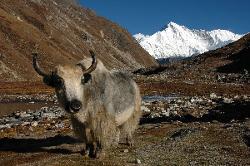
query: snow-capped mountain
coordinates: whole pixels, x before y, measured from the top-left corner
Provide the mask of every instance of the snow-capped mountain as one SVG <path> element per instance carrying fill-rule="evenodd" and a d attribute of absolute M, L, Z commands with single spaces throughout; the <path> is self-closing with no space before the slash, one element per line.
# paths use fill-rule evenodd
<path fill-rule="evenodd" d="M 221 29 L 209 31 L 201 30 L 191 30 L 184 26 L 179 25 L 171 21 L 163 30 L 157 32 L 150 36 L 141 34 L 141 33 L 134 35 L 135 38 L 144 49 L 151 55 L 157 59 L 161 58 L 178 57 L 186 57 L 194 55 L 200 54 L 207 51 L 216 49 L 226 45 L 241 38 L 243 35 L 235 34 L 227 30 L 219 30 Z"/>

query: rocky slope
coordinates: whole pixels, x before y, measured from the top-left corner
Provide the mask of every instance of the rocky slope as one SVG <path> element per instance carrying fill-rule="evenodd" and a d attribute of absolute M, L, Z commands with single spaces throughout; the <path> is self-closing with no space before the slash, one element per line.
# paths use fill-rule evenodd
<path fill-rule="evenodd" d="M 215 71 L 221 73 L 239 73 L 249 75 L 248 71 L 250 70 L 250 34 L 247 34 L 237 41 L 227 45 L 221 48 L 216 50 L 210 51 L 199 56 L 191 58 L 186 63 L 192 66 L 192 68 L 200 69 L 204 68 L 203 70 L 211 71 Z"/>
<path fill-rule="evenodd" d="M 240 39 L 221 48 L 215 50 L 209 51 L 198 56 L 191 57 L 175 62 L 165 65 L 161 65 L 160 67 L 143 69 L 137 70 L 135 73 L 143 75 L 146 75 L 146 77 L 142 79 L 145 83 L 145 79 L 149 80 L 153 79 L 159 81 L 159 80 L 170 82 L 174 80 L 178 82 L 182 81 L 190 83 L 187 84 L 192 84 L 197 85 L 197 81 L 203 84 L 224 83 L 230 83 L 239 84 L 248 85 L 250 82 L 250 73 L 249 75 L 250 67 L 250 34 L 247 34 Z M 244 83 L 249 83 L 245 84 Z"/>
<path fill-rule="evenodd" d="M 205 52 L 219 48 L 239 39 L 242 35 L 235 34 L 229 31 L 225 30 L 219 30 L 221 29 L 209 31 L 202 30 L 188 29 L 187 27 L 179 25 L 171 21 L 167 26 L 160 31 L 157 32 L 152 35 L 148 35 L 138 34 L 134 35 L 134 36 L 144 49 L 148 51 L 152 56 L 158 59 L 160 58 L 181 57 L 188 57 L 193 55 L 197 55 Z"/>
<path fill-rule="evenodd" d="M 144 50 L 140 46 L 128 32 L 116 24 L 102 17 L 98 16 L 91 10 L 83 7 L 76 6 L 74 1 L 68 0 L 61 1 L 59 0 L 25 0 L 21 1 L 17 0 L 2 0 L 0 4 L 0 81 L 14 81 L 39 80 L 31 65 L 31 53 L 35 51 L 40 54 L 41 66 L 47 70 L 51 70 L 56 64 L 63 63 L 75 63 L 79 60 L 88 56 L 89 49 L 94 50 L 98 56 L 108 68 L 127 69 L 133 69 L 156 65 L 155 60 Z"/>

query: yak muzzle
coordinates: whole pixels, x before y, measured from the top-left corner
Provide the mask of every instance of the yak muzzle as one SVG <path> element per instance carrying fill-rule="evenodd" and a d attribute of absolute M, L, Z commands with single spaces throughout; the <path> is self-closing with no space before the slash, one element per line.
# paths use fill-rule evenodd
<path fill-rule="evenodd" d="M 79 111 L 82 107 L 82 103 L 78 100 L 73 100 L 71 101 L 69 106 L 71 110 L 75 113 Z"/>

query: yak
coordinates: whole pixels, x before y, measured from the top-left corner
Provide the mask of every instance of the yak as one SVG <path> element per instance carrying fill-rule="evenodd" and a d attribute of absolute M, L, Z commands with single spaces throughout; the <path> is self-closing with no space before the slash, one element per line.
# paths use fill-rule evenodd
<path fill-rule="evenodd" d="M 134 132 L 138 125 L 141 114 L 141 98 L 139 89 L 135 81 L 126 74 L 119 71 L 111 71 L 107 69 L 101 61 L 102 60 L 97 59 L 94 52 L 90 50 L 91 58 L 85 58 L 76 64 L 60 65 L 56 66 L 52 72 L 48 73 L 41 69 L 37 61 L 38 54 L 33 52 L 33 67 L 38 74 L 43 77 L 43 82 L 49 86 L 54 87 L 59 102 L 66 112 L 69 114 L 75 135 L 82 141 L 84 146 L 83 150 L 83 154 L 95 158 L 102 156 L 109 147 L 115 146 L 124 139 L 125 144 L 132 145 L 133 141 L 132 137 Z"/>

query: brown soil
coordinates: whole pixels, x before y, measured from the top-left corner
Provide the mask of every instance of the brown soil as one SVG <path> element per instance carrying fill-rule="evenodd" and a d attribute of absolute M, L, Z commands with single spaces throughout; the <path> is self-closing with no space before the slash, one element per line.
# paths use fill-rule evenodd
<path fill-rule="evenodd" d="M 50 94 L 54 93 L 54 90 L 51 88 L 47 86 L 41 82 L 0 82 L 0 93 L 1 95 L 6 94 L 17 94 L 15 95 L 21 94 L 19 95 L 26 94 Z"/>
<path fill-rule="evenodd" d="M 156 95 L 154 94 L 162 95 L 166 95 L 175 94 L 187 96 L 192 96 L 196 95 L 200 96 L 204 95 L 208 95 L 212 93 L 215 93 L 219 95 L 228 95 L 232 96 L 239 95 L 250 95 L 250 84 L 231 84 L 209 83 L 204 83 L 196 82 L 191 84 L 187 82 L 183 81 L 169 82 L 157 81 L 159 82 L 153 81 L 148 81 L 142 82 L 141 79 L 138 83 L 142 95 Z M 18 94 L 22 95 L 27 94 L 33 95 L 38 94 L 54 94 L 54 89 L 46 85 L 41 82 L 0 82 L 0 95 L 9 94 L 14 94 L 18 95 Z"/>
<path fill-rule="evenodd" d="M 84 157 L 80 154 L 81 148 L 81 144 L 74 138 L 67 118 L 52 120 L 47 119 L 35 127 L 28 125 L 20 126 L 8 129 L 0 130 L 0 165 L 12 166 L 13 165 L 120 165 L 146 165 L 250 165 L 249 136 L 250 127 L 249 114 L 247 110 L 249 107 L 249 103 L 240 103 L 236 106 L 234 103 L 216 107 L 214 109 L 221 112 L 216 115 L 212 112 L 199 118 L 188 116 L 184 116 L 181 118 L 162 118 L 151 120 L 144 120 L 135 134 L 135 144 L 131 147 L 121 144 L 117 147 L 109 150 L 102 159 L 93 159 Z M 149 82 L 148 79 L 145 83 L 139 81 L 141 93 L 145 95 L 156 95 L 163 94 L 167 95 L 173 93 L 188 96 L 204 95 L 209 96 L 210 93 L 216 93 L 217 95 L 232 96 L 245 94 L 250 95 L 249 85 L 245 84 L 240 85 L 236 84 L 214 84 L 198 83 L 192 84 L 184 82 Z M 38 83 L 22 82 L 24 83 L 4 83 L 0 90 L 1 94 L 29 94 L 34 95 L 37 93 L 53 93 L 53 89 Z M 59 121 L 65 124 L 63 128 L 58 129 L 53 126 Z M 197 114 L 201 113 L 202 110 L 196 109 Z M 242 113 L 239 118 L 235 115 Z"/>
<path fill-rule="evenodd" d="M 249 129 L 249 121 L 242 123 L 235 123 L 225 124 L 216 122 L 214 123 L 201 123 L 197 122 L 187 123 L 176 122 L 170 123 L 144 124 L 138 129 L 135 138 L 135 143 L 133 147 L 128 147 L 121 144 L 117 148 L 109 150 L 103 159 L 96 159 L 84 158 L 80 153 L 81 146 L 72 135 L 69 129 L 62 131 L 58 131 L 46 129 L 41 126 L 34 128 L 30 127 L 28 128 L 5 131 L 5 138 L 0 137 L 0 161 L 1 165 L 46 165 L 137 165 L 139 161 L 143 165 L 250 165 L 250 155 L 249 148 L 246 143 L 247 138 L 249 142 L 249 136 L 244 135 L 246 129 Z M 22 136 L 24 134 L 27 136 Z"/>
<path fill-rule="evenodd" d="M 226 96 L 246 95 L 250 95 L 250 85 L 248 84 L 240 84 L 238 85 L 232 84 L 204 83 L 197 82 L 193 84 L 190 84 L 183 81 L 184 82 L 151 82 L 139 83 L 141 90 L 142 94 L 147 95 L 157 94 L 160 95 L 165 95 L 174 94 L 188 96 L 197 96 L 210 95 L 211 93 L 215 93 L 219 95 Z"/>

